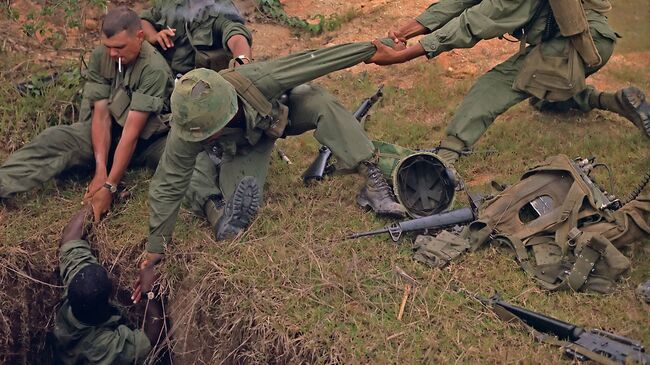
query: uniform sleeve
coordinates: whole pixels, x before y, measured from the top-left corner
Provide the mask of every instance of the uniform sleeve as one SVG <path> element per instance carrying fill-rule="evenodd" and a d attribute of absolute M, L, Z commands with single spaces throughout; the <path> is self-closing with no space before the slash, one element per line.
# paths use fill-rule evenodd
<path fill-rule="evenodd" d="M 172 88 L 172 84 L 171 71 L 167 68 L 157 68 L 150 65 L 143 73 L 141 80 L 137 88 L 133 91 L 130 106 L 130 110 L 144 112 L 157 113 L 161 112 L 165 103 L 169 99 Z"/>
<path fill-rule="evenodd" d="M 111 80 L 104 78 L 100 71 L 100 66 L 106 54 L 103 46 L 98 46 L 93 52 L 88 66 L 88 70 L 86 74 L 86 78 L 87 80 L 84 86 L 83 97 L 85 99 L 92 105 L 99 100 L 108 99 L 110 95 L 110 90 Z"/>
<path fill-rule="evenodd" d="M 100 264 L 91 251 L 90 246 L 86 240 L 71 240 L 62 245 L 59 252 L 59 270 L 64 286 L 68 286 L 72 278 L 84 267 L 93 264 Z"/>
<path fill-rule="evenodd" d="M 481 40 L 494 38 L 513 31 L 526 25 L 534 15 L 541 0 L 520 1 L 510 0 L 483 0 L 478 4 L 466 10 L 437 30 L 421 39 L 420 43 L 427 53 L 428 58 L 434 57 L 443 52 L 459 48 L 470 48 Z"/>
<path fill-rule="evenodd" d="M 110 331 L 106 331 L 96 337 L 92 344 L 92 348 L 87 351 L 88 360 L 92 363 L 132 364 L 143 364 L 152 348 L 149 340 L 142 330 L 134 330 L 124 325 L 120 325 L 115 329 Z"/>
<path fill-rule="evenodd" d="M 227 44 L 227 42 L 232 36 L 236 35 L 240 35 L 244 36 L 248 40 L 248 44 L 252 46 L 252 36 L 248 28 L 244 25 L 243 21 L 239 21 L 235 18 L 231 16 L 223 15 L 219 15 L 213 24 L 213 34 L 221 34 L 221 40 L 223 47 L 229 51 Z"/>
<path fill-rule="evenodd" d="M 149 208 L 150 212 L 149 223 L 149 235 L 146 250 L 152 253 L 164 253 L 165 247 L 171 240 L 181 202 L 188 188 L 195 164 L 197 154 L 203 150 L 202 144 L 198 143 L 185 141 L 178 137 L 175 131 L 176 126 L 172 125 L 172 129 L 168 135 L 165 149 L 150 185 L 149 194 Z"/>
<path fill-rule="evenodd" d="M 263 62 L 257 62 L 240 66 L 236 70 L 251 80 L 267 98 L 279 97 L 282 93 L 297 86 L 316 79 L 329 73 L 350 67 L 360 63 L 371 57 L 376 51 L 376 47 L 369 42 L 359 42 L 339 45 L 326 48 L 306 51 Z"/>
<path fill-rule="evenodd" d="M 154 6 L 151 8 L 143 10 L 140 14 L 140 19 L 146 20 L 147 21 L 153 25 L 158 31 L 157 23 L 161 18 L 161 10 L 159 6 Z"/>
<path fill-rule="evenodd" d="M 452 19 L 458 16 L 465 10 L 479 3 L 481 0 L 441 0 L 431 5 L 421 14 L 414 19 L 430 31 L 434 31 L 444 25 Z"/>

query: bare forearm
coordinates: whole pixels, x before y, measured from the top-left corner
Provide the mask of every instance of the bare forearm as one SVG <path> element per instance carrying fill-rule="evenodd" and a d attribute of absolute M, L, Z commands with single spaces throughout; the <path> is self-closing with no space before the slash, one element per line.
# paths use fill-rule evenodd
<path fill-rule="evenodd" d="M 107 103 L 104 99 L 95 103 L 92 120 L 91 135 L 92 146 L 93 148 L 96 165 L 96 171 L 106 173 L 107 167 L 107 159 L 110 146 L 111 134 L 111 119 L 107 107 Z"/>
<path fill-rule="evenodd" d="M 110 170 L 110 174 L 108 176 L 107 181 L 113 184 L 118 184 L 122 178 L 131 160 L 139 138 L 126 138 L 122 136 L 113 157 L 113 163 Z"/>
<path fill-rule="evenodd" d="M 154 45 L 157 43 L 156 40 L 157 33 L 158 33 L 154 26 L 148 21 L 143 19 L 141 19 L 141 25 L 145 35 L 145 39 L 150 43 Z"/>
<path fill-rule="evenodd" d="M 239 34 L 233 36 L 228 39 L 227 44 L 228 48 L 233 56 L 236 57 L 242 55 L 246 56 L 248 59 L 252 59 L 252 51 L 247 39 L 243 36 Z"/>
<path fill-rule="evenodd" d="M 427 28 L 420 23 L 414 19 L 412 19 L 407 23 L 402 26 L 398 31 L 400 35 L 407 39 L 409 39 L 419 35 L 425 34 L 429 32 Z"/>

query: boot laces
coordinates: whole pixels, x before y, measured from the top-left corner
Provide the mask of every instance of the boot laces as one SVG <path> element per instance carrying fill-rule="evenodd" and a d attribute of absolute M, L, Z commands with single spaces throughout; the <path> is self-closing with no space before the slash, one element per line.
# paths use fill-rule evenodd
<path fill-rule="evenodd" d="M 396 200 L 393 193 L 392 190 L 386 181 L 386 180 L 380 172 L 378 168 L 374 166 L 369 166 L 368 171 L 368 177 L 370 181 L 372 186 L 380 193 L 383 198 L 388 198 L 392 200 Z"/>

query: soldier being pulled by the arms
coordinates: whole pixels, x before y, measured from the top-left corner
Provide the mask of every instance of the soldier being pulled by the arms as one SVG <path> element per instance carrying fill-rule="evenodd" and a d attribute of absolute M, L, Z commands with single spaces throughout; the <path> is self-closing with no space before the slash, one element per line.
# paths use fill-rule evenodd
<path fill-rule="evenodd" d="M 586 112 L 595 109 L 612 111 L 632 121 L 645 135 L 650 137 L 650 107 L 643 92 L 632 85 L 614 93 L 600 92 L 585 83 L 585 78 L 603 67 L 612 54 L 617 36 L 608 23 L 605 13 L 612 7 L 608 0 L 562 1 L 522 0 L 512 1 L 490 0 L 442 0 L 434 4 L 413 20 L 389 34 L 398 43 L 418 35 L 427 34 L 418 43 L 403 50 L 392 49 L 375 41 L 379 51 L 367 62 L 382 65 L 401 63 L 423 55 L 432 58 L 451 49 L 472 47 L 481 40 L 499 37 L 507 33 L 517 36 L 522 42 L 522 50 L 479 78 L 459 106 L 446 130 L 446 136 L 441 143 L 440 156 L 452 163 L 459 157 L 460 151 L 471 147 L 499 115 L 523 100 L 531 98 L 531 104 L 542 110 L 567 110 L 571 108 Z"/>
<path fill-rule="evenodd" d="M 334 97 L 318 86 L 303 84 L 321 76 L 359 63 L 369 58 L 377 50 L 370 42 L 348 44 L 294 54 L 274 60 L 243 65 L 219 73 L 206 69 L 197 69 L 189 72 L 179 80 L 172 96 L 172 125 L 166 148 L 150 187 L 150 232 L 147 248 L 148 255 L 140 269 L 148 269 L 162 258 L 166 244 L 170 242 L 181 200 L 187 189 L 191 186 L 190 178 L 194 165 L 201 162 L 197 156 L 206 149 L 219 151 L 221 160 L 219 166 L 212 165 L 211 178 L 217 181 L 222 193 L 214 197 L 218 221 L 214 230 L 217 240 L 236 234 L 248 226 L 260 203 L 275 139 L 314 130 L 315 139 L 332 150 L 339 168 L 358 172 L 367 181 L 356 199 L 359 204 L 381 214 L 404 216 L 406 211 L 395 199 L 390 188 L 376 165 L 376 150 L 353 115 L 342 106 Z M 133 300 L 138 300 L 140 290 L 150 284 L 139 282 Z"/>

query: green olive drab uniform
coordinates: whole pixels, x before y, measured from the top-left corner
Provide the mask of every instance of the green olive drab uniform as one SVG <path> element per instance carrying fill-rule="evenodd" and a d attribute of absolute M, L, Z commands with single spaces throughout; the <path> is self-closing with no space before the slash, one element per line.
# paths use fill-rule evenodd
<path fill-rule="evenodd" d="M 261 93 L 266 100 L 276 107 L 283 94 L 289 95 L 286 105 L 289 111 L 289 121 L 283 135 L 297 135 L 315 129 L 314 137 L 322 144 L 329 147 L 343 168 L 354 168 L 361 162 L 373 157 L 375 149 L 352 114 L 322 88 L 303 84 L 334 71 L 358 64 L 374 54 L 376 48 L 368 42 L 348 44 L 294 54 L 274 60 L 238 66 L 235 71 L 250 81 Z M 224 128 L 218 138 L 212 141 L 190 142 L 180 137 L 173 121 L 164 154 L 150 186 L 150 234 L 147 247 L 148 252 L 162 253 L 166 244 L 170 242 L 181 200 L 186 190 L 201 179 L 190 182 L 193 166 L 202 172 L 211 171 L 204 176 L 212 181 L 217 180 L 223 196 L 228 197 L 233 191 L 237 182 L 245 176 L 254 176 L 261 190 L 266 177 L 273 145 L 275 140 L 267 135 L 269 120 L 263 117 L 239 95 L 239 100 L 245 112 L 245 120 L 236 128 Z M 219 151 L 222 161 L 218 169 L 205 154 L 199 154 L 206 149 Z"/>
<path fill-rule="evenodd" d="M 168 61 L 174 74 L 183 74 L 196 67 L 219 69 L 227 68 L 228 60 L 239 55 L 232 55 L 228 49 L 227 42 L 233 35 L 243 35 L 251 45 L 252 39 L 250 31 L 245 27 L 243 19 L 230 1 L 223 2 L 195 13 L 189 8 L 187 0 L 163 0 L 155 2 L 153 7 L 142 12 L 140 17 L 153 25 L 158 32 L 168 27 L 175 29 L 175 34 L 171 39 L 175 45 L 167 50 L 158 49 Z"/>
<path fill-rule="evenodd" d="M 415 19 L 432 32 L 421 39 L 420 43 L 430 58 L 452 49 L 472 47 L 481 40 L 494 38 L 509 33 L 524 39 L 530 45 L 522 51 L 495 67 L 477 80 L 456 111 L 446 133 L 463 141 L 466 146 L 472 146 L 492 123 L 497 116 L 516 104 L 532 96 L 545 100 L 558 101 L 566 107 L 588 111 L 593 108 L 589 102 L 590 95 L 596 91 L 590 86 L 574 93 L 572 89 L 575 85 L 558 83 L 556 77 L 568 76 L 552 74 L 561 71 L 556 65 L 565 64 L 570 56 L 570 42 L 557 31 L 547 34 L 547 20 L 550 8 L 546 0 L 440 0 L 425 11 Z M 580 72 L 588 76 L 604 65 L 612 54 L 617 35 L 610 27 L 604 14 L 611 6 L 608 0 L 585 0 L 583 3 L 591 35 L 602 61 L 598 66 L 579 65 Z M 538 72 L 531 73 L 530 78 L 521 85 L 521 72 L 530 55 L 535 54 Z M 554 95 L 546 90 L 559 90 L 559 95 Z M 541 55 L 535 51 L 538 44 Z"/>
<path fill-rule="evenodd" d="M 91 56 L 84 90 L 79 122 L 71 125 L 61 125 L 48 128 L 41 133 L 31 142 L 11 155 L 0 167 L 0 197 L 7 197 L 13 194 L 30 190 L 53 178 L 68 169 L 75 167 L 93 167 L 95 163 L 91 137 L 91 106 L 96 100 L 109 99 L 109 111 L 113 120 L 112 147 L 116 146 L 129 110 L 149 112 L 151 116 L 142 132 L 131 165 L 147 165 L 155 168 L 164 147 L 164 133 L 167 128 L 162 121 L 164 114 L 169 113 L 169 99 L 173 86 L 173 80 L 168 66 L 160 54 L 149 44 L 143 43 L 138 59 L 131 65 L 123 69 L 123 73 L 117 72 L 117 65 L 109 56 L 104 46 L 97 47 Z"/>
<path fill-rule="evenodd" d="M 144 362 L 151 348 L 150 342 L 142 330 L 129 329 L 116 307 L 111 316 L 103 323 L 93 326 L 85 324 L 76 319 L 67 298 L 67 288 L 72 279 L 80 270 L 88 265 L 99 263 L 92 253 L 88 242 L 81 240 L 73 240 L 65 243 L 60 250 L 60 260 L 59 269 L 63 284 L 66 288 L 63 301 L 56 314 L 55 325 L 53 333 L 56 341 L 56 355 L 63 364 L 125 364 L 140 364 Z"/>
<path fill-rule="evenodd" d="M 95 162 L 91 136 L 91 106 L 96 100 L 109 99 L 109 111 L 113 121 L 111 151 L 116 147 L 129 110 L 150 112 L 149 119 L 141 134 L 131 161 L 131 166 L 144 166 L 154 169 L 157 165 L 165 145 L 165 137 L 168 130 L 169 97 L 173 88 L 173 80 L 169 67 L 162 56 L 149 44 L 144 41 L 138 59 L 131 65 L 123 69 L 123 73 L 117 72 L 117 65 L 109 56 L 104 46 L 97 47 L 91 56 L 84 90 L 79 122 L 71 125 L 63 125 L 51 127 L 45 130 L 31 142 L 11 155 L 0 167 L 0 198 L 7 198 L 14 194 L 31 190 L 67 170 L 75 167 L 92 168 Z M 188 196 L 201 197 L 204 201 L 210 195 L 215 193 L 215 184 L 203 185 L 197 183 L 192 185 L 200 190 L 191 190 Z M 197 171 L 197 176 L 203 174 Z"/>

